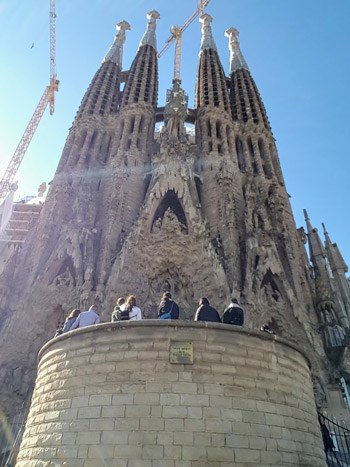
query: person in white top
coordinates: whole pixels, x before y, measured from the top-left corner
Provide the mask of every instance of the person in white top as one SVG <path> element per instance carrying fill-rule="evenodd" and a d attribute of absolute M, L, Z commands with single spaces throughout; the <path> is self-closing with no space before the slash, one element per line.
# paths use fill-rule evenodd
<path fill-rule="evenodd" d="M 78 328 L 86 327 L 87 326 L 100 323 L 100 318 L 98 314 L 96 312 L 96 308 L 93 304 L 89 309 L 88 311 L 81 312 L 80 314 L 76 320 L 73 324 L 70 329 L 71 330 Z"/>
<path fill-rule="evenodd" d="M 136 305 L 136 298 L 132 295 L 127 298 L 127 300 L 125 306 L 125 311 L 129 311 L 129 320 L 141 320 L 142 318 L 142 314 L 141 309 L 137 306 Z"/>

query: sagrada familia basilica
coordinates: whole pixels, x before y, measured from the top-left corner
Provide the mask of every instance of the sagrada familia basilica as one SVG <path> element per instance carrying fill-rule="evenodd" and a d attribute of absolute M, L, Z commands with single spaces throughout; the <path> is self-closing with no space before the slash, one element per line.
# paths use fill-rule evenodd
<path fill-rule="evenodd" d="M 160 295 L 170 290 L 179 305 L 181 320 L 192 320 L 200 297 L 207 296 L 216 308 L 223 310 L 231 297 L 236 297 L 245 311 L 245 328 L 258 331 L 264 323 L 279 337 L 285 338 L 307 355 L 310 361 L 316 404 L 337 416 L 346 417 L 340 382 L 350 381 L 348 339 L 350 312 L 350 287 L 346 277 L 347 267 L 338 248 L 324 228 L 325 243 L 305 211 L 306 230 L 296 227 L 273 135 L 263 102 L 240 48 L 237 29 L 226 30 L 230 52 L 229 73 L 225 73 L 211 30 L 212 17 L 205 13 L 200 18 L 202 35 L 196 80 L 195 108 L 189 108 L 187 96 L 179 77 L 175 77 L 167 93 L 165 107 L 158 107 L 158 72 L 156 40 L 157 11 L 150 11 L 145 32 L 129 71 L 122 68 L 123 47 L 129 25 L 125 20 L 119 23 L 114 41 L 87 89 L 70 130 L 46 200 L 23 241 L 16 243 L 14 226 L 9 241 L 1 252 L 0 297 L 0 408 L 9 418 L 18 413 L 31 396 L 35 379 L 38 350 L 53 336 L 58 325 L 72 308 L 86 309 L 92 304 L 97 305 L 102 321 L 108 321 L 117 297 L 134 293 L 146 319 L 156 318 Z M 10 224 L 19 226 L 21 219 L 14 211 Z M 194 126 L 192 134 L 187 131 L 187 123 Z"/>

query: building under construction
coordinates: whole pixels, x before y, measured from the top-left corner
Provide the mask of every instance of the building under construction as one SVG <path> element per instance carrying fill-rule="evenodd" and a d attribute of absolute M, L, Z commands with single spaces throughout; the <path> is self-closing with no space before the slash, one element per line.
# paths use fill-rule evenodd
<path fill-rule="evenodd" d="M 157 11 L 150 11 L 145 31 L 129 71 L 122 68 L 122 52 L 129 24 L 125 21 L 118 23 L 115 39 L 86 91 L 71 128 L 45 203 L 37 213 L 24 205 L 14 209 L 7 228 L 7 242 L 1 253 L 0 300 L 1 316 L 0 405 L 10 421 L 29 405 L 36 375 L 38 351 L 52 336 L 72 308 L 86 309 L 95 303 L 103 321 L 108 322 L 117 297 L 135 293 L 145 319 L 156 319 L 161 293 L 170 290 L 179 305 L 181 320 L 192 321 L 200 297 L 208 297 L 215 307 L 223 311 L 232 296 L 238 299 L 245 311 L 245 328 L 252 331 L 253 347 L 244 341 L 247 373 L 230 383 L 230 389 L 215 392 L 222 402 L 231 397 L 227 410 L 234 410 L 233 399 L 242 397 L 242 407 L 260 407 L 256 400 L 265 401 L 263 416 L 228 419 L 228 413 L 214 416 L 218 428 L 212 428 L 204 409 L 196 412 L 204 428 L 180 429 L 184 439 L 169 444 L 183 446 L 177 454 L 167 458 L 167 449 L 156 451 L 141 449 L 134 463 L 120 450 L 93 462 L 88 455 L 62 461 L 59 454 L 65 438 L 60 435 L 58 445 L 53 438 L 41 439 L 39 431 L 55 430 L 48 411 L 50 396 L 60 386 L 46 375 L 46 388 L 35 394 L 18 466 L 33 465 L 42 460 L 39 447 L 49 446 L 51 465 L 229 466 L 234 465 L 325 465 L 315 407 L 346 420 L 349 401 L 347 390 L 350 372 L 347 344 L 350 315 L 350 287 L 345 275 L 347 268 L 339 250 L 324 227 L 325 244 L 305 211 L 306 229 L 296 228 L 280 165 L 276 145 L 261 96 L 240 49 L 236 28 L 226 30 L 230 51 L 230 69 L 226 76 L 211 30 L 211 18 L 207 13 L 200 16 L 202 36 L 196 80 L 196 107 L 190 110 L 177 65 L 164 107 L 158 107 L 158 60 L 156 42 Z M 293 404 L 292 388 L 267 389 L 257 383 L 261 371 L 274 376 L 274 365 L 258 363 L 259 333 L 264 324 L 274 333 L 267 345 L 288 345 L 309 359 L 312 381 L 314 399 Z M 156 401 L 173 398 L 174 418 L 186 419 L 194 409 L 182 416 L 173 385 L 147 390 L 147 383 L 157 380 L 151 370 L 146 377 L 137 368 L 129 378 L 140 377 L 125 389 L 125 393 L 148 391 Z M 204 364 L 196 374 L 196 350 L 194 346 L 194 367 L 182 389 L 211 398 L 210 390 L 228 385 L 226 379 L 205 385 L 199 376 L 208 370 Z M 62 393 L 71 385 L 62 383 L 61 405 L 56 401 L 57 425 L 64 420 L 71 424 L 67 431 L 71 434 L 80 412 L 63 417 L 66 397 Z M 78 354 L 81 334 L 59 337 L 50 358 L 55 358 L 66 344 Z M 81 393 L 82 382 L 73 397 L 115 396 L 109 384 L 100 382 L 95 394 Z M 133 428 L 108 428 L 126 433 L 125 444 L 130 447 L 133 432 L 146 433 L 141 422 Z M 270 424 L 268 415 L 288 416 L 296 426 Z M 65 379 L 69 361 L 57 360 L 55 377 Z M 239 433 L 237 426 L 252 429 L 266 424 L 269 434 Z M 157 441 L 140 444 L 158 446 L 166 423 L 150 430 Z M 253 406 L 246 401 L 249 378 L 255 376 Z M 142 327 L 137 342 L 150 338 L 156 350 L 150 331 Z M 94 444 L 77 436 L 74 447 Z M 164 374 L 171 375 L 174 366 L 164 361 Z M 237 347 L 230 349 L 226 340 L 222 352 L 238 353 Z M 274 347 L 261 347 L 261 353 L 272 354 Z M 185 123 L 194 124 L 194 132 L 189 136 Z M 191 440 L 194 453 L 191 458 L 186 447 Z M 179 56 L 181 30 L 177 32 L 177 52 Z M 282 350 L 276 361 L 290 358 Z M 232 435 L 243 446 L 230 445 Z M 249 435 L 260 439 L 251 447 Z M 203 433 L 201 448 L 194 442 Z M 222 445 L 212 444 L 222 434 Z M 145 419 L 154 418 L 151 408 Z M 103 411 L 90 417 L 99 420 Z M 210 325 L 205 336 L 210 341 Z M 135 356 L 128 354 L 132 366 Z M 91 333 L 91 348 L 96 344 Z M 219 344 L 212 352 L 221 352 Z M 309 243 L 309 257 L 304 247 Z M 121 383 L 118 392 L 124 394 Z"/>

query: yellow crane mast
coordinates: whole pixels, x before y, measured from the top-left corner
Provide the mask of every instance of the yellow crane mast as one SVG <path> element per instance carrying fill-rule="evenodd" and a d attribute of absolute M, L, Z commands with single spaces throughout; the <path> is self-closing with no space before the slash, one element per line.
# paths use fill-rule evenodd
<path fill-rule="evenodd" d="M 58 91 L 58 86 L 59 82 L 57 79 L 55 57 L 55 29 L 56 23 L 55 0 L 50 0 L 50 83 L 45 89 L 33 114 L 15 151 L 10 161 L 0 182 L 0 205 L 6 197 L 13 184 L 15 176 L 42 117 L 47 106 L 49 103 L 50 115 L 54 114 L 55 104 L 55 92 Z"/>

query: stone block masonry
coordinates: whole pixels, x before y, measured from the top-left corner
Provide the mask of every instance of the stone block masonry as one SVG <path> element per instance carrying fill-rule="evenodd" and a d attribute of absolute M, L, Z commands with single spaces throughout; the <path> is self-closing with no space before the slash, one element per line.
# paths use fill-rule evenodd
<path fill-rule="evenodd" d="M 307 359 L 294 346 L 285 341 L 266 334 L 218 324 L 147 320 L 142 322 L 127 322 L 102 324 L 70 332 L 48 342 L 40 352 L 37 380 L 16 467 L 54 467 L 58 466 L 91 467 L 107 466 L 120 467 L 188 467 L 275 466 L 310 465 L 317 467 L 326 467 Z M 193 342 L 193 363 L 186 364 L 169 363 L 170 341 Z"/>

